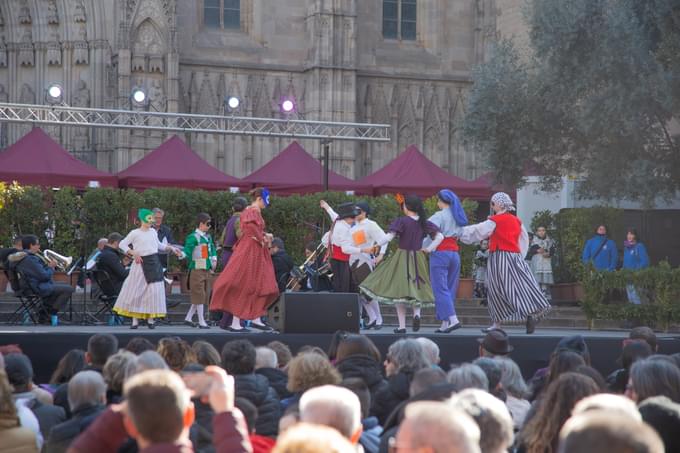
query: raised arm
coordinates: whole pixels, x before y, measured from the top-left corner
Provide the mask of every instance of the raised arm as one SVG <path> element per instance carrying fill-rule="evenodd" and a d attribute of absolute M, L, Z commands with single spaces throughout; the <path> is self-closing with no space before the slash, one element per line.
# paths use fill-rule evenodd
<path fill-rule="evenodd" d="M 328 214 L 331 220 L 331 221 L 335 221 L 338 217 L 338 215 L 332 208 L 325 200 L 321 200 L 320 203 L 320 207 L 325 210 Z"/>

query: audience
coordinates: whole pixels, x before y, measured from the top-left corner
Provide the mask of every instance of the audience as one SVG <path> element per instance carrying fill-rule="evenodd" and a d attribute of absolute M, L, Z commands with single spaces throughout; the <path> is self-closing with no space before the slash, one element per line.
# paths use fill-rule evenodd
<path fill-rule="evenodd" d="M 509 355 L 514 349 L 509 342 L 509 337 L 507 333 L 501 329 L 496 329 L 489 332 L 482 338 L 477 340 L 479 344 L 479 357 L 504 357 Z"/>
<path fill-rule="evenodd" d="M 357 449 L 336 430 L 329 427 L 313 424 L 300 423 L 295 426 L 285 431 L 280 437 L 272 453 L 357 453 Z"/>
<path fill-rule="evenodd" d="M 235 406 L 241 411 L 245 418 L 248 429 L 249 439 L 254 453 L 268 453 L 272 450 L 276 443 L 274 439 L 257 434 L 255 428 L 258 415 L 257 409 L 253 403 L 244 398 L 235 398 Z"/>
<path fill-rule="evenodd" d="M 502 401 L 506 401 L 506 396 L 501 384 L 502 374 L 502 369 L 498 361 L 494 359 L 486 357 L 481 357 L 473 361 L 473 365 L 475 365 L 482 369 L 488 380 L 488 392 Z"/>
<path fill-rule="evenodd" d="M 447 382 L 447 376 L 445 372 L 439 368 L 423 368 L 416 372 L 409 386 L 409 396 L 412 398 L 437 385 Z"/>
<path fill-rule="evenodd" d="M 364 380 L 360 378 L 348 378 L 342 381 L 341 386 L 350 390 L 356 395 L 359 400 L 361 408 L 361 416 L 362 432 L 358 442 L 363 448 L 366 453 L 376 453 L 379 451 L 380 437 L 383 431 L 377 418 L 370 415 L 371 399 L 371 395 L 368 387 Z"/>
<path fill-rule="evenodd" d="M 60 384 L 68 383 L 74 375 L 86 368 L 86 352 L 80 349 L 73 349 L 65 354 L 60 360 L 50 379 L 48 388 L 54 392 Z"/>
<path fill-rule="evenodd" d="M 505 394 L 506 398 L 505 402 L 512 417 L 515 430 L 519 430 L 524 425 L 526 417 L 531 408 L 531 403 L 526 399 L 529 395 L 529 390 L 518 366 L 514 361 L 506 357 L 498 357 L 494 359 L 500 366 L 502 371 L 501 382 L 501 386 Z"/>
<path fill-rule="evenodd" d="M 214 346 L 209 342 L 200 340 L 196 340 L 192 345 L 192 349 L 194 353 L 197 363 L 205 367 L 210 366 L 221 366 L 221 359 L 220 354 Z"/>
<path fill-rule="evenodd" d="M 674 402 L 664 396 L 648 398 L 639 405 L 639 412 L 643 421 L 655 429 L 663 441 L 666 452 L 680 452 L 680 404 Z"/>
<path fill-rule="evenodd" d="M 293 395 L 292 397 L 281 401 L 282 408 L 285 409 L 292 404 L 298 403 L 303 393 L 312 388 L 327 385 L 338 385 L 341 381 L 341 377 L 337 370 L 332 366 L 326 357 L 314 352 L 299 353 L 289 364 L 288 369 L 288 384 L 287 388 Z"/>
<path fill-rule="evenodd" d="M 6 374 L 4 370 L 0 370 L 0 437 L 2 440 L 2 447 L 7 451 L 24 453 L 37 453 L 42 446 L 42 442 L 37 421 L 33 415 L 28 410 L 24 408 L 33 418 L 35 425 L 32 429 L 21 420 L 18 410 L 21 406 L 17 407 L 12 397 L 12 390 Z"/>
<path fill-rule="evenodd" d="M 652 329 L 648 327 L 644 326 L 640 326 L 632 329 L 629 335 L 629 341 L 642 341 L 646 343 L 651 347 L 652 353 L 658 353 L 658 341 L 656 335 Z"/>
<path fill-rule="evenodd" d="M 313 423 L 328 426 L 335 429 L 354 445 L 358 444 L 362 431 L 361 405 L 358 397 L 351 391 L 345 388 L 331 385 L 326 385 L 313 388 L 303 394 L 300 400 L 300 421 L 304 423 Z"/>
<path fill-rule="evenodd" d="M 578 402 L 572 411 L 572 415 L 574 415 L 592 410 L 603 410 L 620 413 L 639 421 L 643 421 L 641 415 L 635 403 L 628 398 L 618 395 L 604 393 L 600 393 L 585 398 Z"/>
<path fill-rule="evenodd" d="M 512 418 L 507 408 L 503 402 L 489 393 L 478 389 L 466 389 L 454 395 L 448 402 L 453 408 L 469 415 L 477 424 L 481 433 L 479 444 L 482 453 L 505 453 L 512 444 L 514 437 Z"/>
<path fill-rule="evenodd" d="M 360 378 L 364 380 L 368 386 L 373 398 L 375 398 L 376 393 L 385 388 L 388 384 L 384 379 L 380 352 L 372 341 L 366 335 L 348 335 L 338 346 L 336 358 L 336 367 L 343 379 L 354 378 Z"/>
<path fill-rule="evenodd" d="M 108 358 L 103 368 L 102 373 L 105 382 L 107 386 L 106 397 L 106 404 L 112 404 L 120 403 L 122 400 L 123 386 L 131 368 L 136 368 L 137 357 L 129 351 L 122 350 Z"/>
<path fill-rule="evenodd" d="M 156 349 L 155 345 L 147 339 L 143 337 L 134 337 L 128 342 L 125 349 L 130 352 L 136 355 L 139 355 L 146 351 L 155 351 Z"/>
<path fill-rule="evenodd" d="M 293 394 L 287 389 L 288 381 L 288 375 L 280 369 L 277 356 L 275 351 L 268 347 L 258 347 L 256 350 L 256 356 L 255 373 L 263 376 L 267 378 L 270 384 L 276 391 L 280 399 L 290 398 Z"/>
<path fill-rule="evenodd" d="M 639 404 L 648 398 L 656 396 L 665 396 L 676 403 L 680 402 L 680 369 L 676 366 L 664 361 L 644 359 L 634 363 L 631 369 L 629 382 L 626 391 L 626 395 Z"/>
<path fill-rule="evenodd" d="M 440 350 L 438 345 L 433 341 L 424 337 L 415 338 L 417 342 L 418 341 L 422 348 L 426 358 L 430 363 L 434 367 L 438 367 L 440 362 Z"/>
<path fill-rule="evenodd" d="M 190 345 L 184 340 L 178 337 L 165 337 L 160 340 L 158 344 L 157 351 L 167 364 L 171 370 L 178 372 L 182 371 L 186 366 L 192 363 L 196 363 L 196 356 Z"/>
<path fill-rule="evenodd" d="M 285 371 L 293 357 L 291 350 L 288 346 L 279 341 L 272 341 L 265 346 L 275 351 L 277 357 L 277 361 L 279 368 Z"/>
<path fill-rule="evenodd" d="M 459 392 L 465 389 L 472 388 L 480 389 L 485 391 L 489 391 L 489 382 L 487 377 L 483 370 L 478 365 L 467 363 L 452 368 L 447 377 L 448 382 L 453 385 L 456 392 Z"/>
<path fill-rule="evenodd" d="M 650 345 L 644 341 L 629 341 L 624 344 L 620 360 L 622 368 L 613 372 L 607 379 L 607 384 L 610 391 L 621 394 L 625 392 L 629 379 L 630 368 L 637 361 L 648 357 L 652 355 L 653 351 Z"/>

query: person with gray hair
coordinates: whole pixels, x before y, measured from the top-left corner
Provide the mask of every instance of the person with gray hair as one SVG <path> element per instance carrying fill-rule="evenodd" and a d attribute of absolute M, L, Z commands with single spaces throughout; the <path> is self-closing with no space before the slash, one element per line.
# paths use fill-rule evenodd
<path fill-rule="evenodd" d="M 267 378 L 272 388 L 275 389 L 280 399 L 290 398 L 294 395 L 287 389 L 288 379 L 288 375 L 279 368 L 277 353 L 272 349 L 268 347 L 255 347 L 256 354 L 255 367 L 255 374 L 263 375 Z"/>
<path fill-rule="evenodd" d="M 267 347 L 256 347 L 256 356 L 255 369 L 264 368 L 278 368 L 278 362 L 276 354 L 273 350 Z"/>
<path fill-rule="evenodd" d="M 467 363 L 452 368 L 447 375 L 447 379 L 449 383 L 455 386 L 455 391 L 459 392 L 465 389 L 471 388 L 475 388 L 487 391 L 489 390 L 489 382 L 487 377 L 483 370 L 479 366 Z"/>
<path fill-rule="evenodd" d="M 123 386 L 127 376 L 128 367 L 137 362 L 137 356 L 127 350 L 122 350 L 117 353 L 109 357 L 102 370 L 102 374 L 107 385 L 107 404 L 115 404 L 121 402 L 122 398 Z"/>
<path fill-rule="evenodd" d="M 493 359 L 488 357 L 479 357 L 471 363 L 480 367 L 484 372 L 488 379 L 489 391 L 495 397 L 503 401 L 506 399 L 505 393 L 502 388 L 501 380 L 502 376 L 502 370 L 499 363 Z"/>
<path fill-rule="evenodd" d="M 635 362 L 631 367 L 629 384 L 626 391 L 626 395 L 634 401 L 639 404 L 648 398 L 656 396 L 665 396 L 677 403 L 680 403 L 680 370 L 677 366 L 665 361 L 645 359 Z"/>
<path fill-rule="evenodd" d="M 518 430 L 524 425 L 527 415 L 531 408 L 531 404 L 527 399 L 530 392 L 519 367 L 513 360 L 507 357 L 497 357 L 493 359 L 500 365 L 502 371 L 501 384 L 506 396 L 505 403 L 512 416 L 515 429 Z"/>
<path fill-rule="evenodd" d="M 507 451 L 514 439 L 513 422 L 508 409 L 502 401 L 485 391 L 477 389 L 467 389 L 452 396 L 448 402 L 450 406 L 467 414 L 475 420 L 481 432 L 480 441 L 481 453 L 503 453 Z"/>
<path fill-rule="evenodd" d="M 376 392 L 373 403 L 372 411 L 383 426 L 392 411 L 401 403 L 409 398 L 409 390 L 410 384 L 416 372 L 431 365 L 425 356 L 421 345 L 416 339 L 407 338 L 396 341 L 389 347 L 384 363 L 388 384 Z"/>
<path fill-rule="evenodd" d="M 635 403 L 628 398 L 621 395 L 602 393 L 586 397 L 577 403 L 572 411 L 572 416 L 589 411 L 598 410 L 604 410 L 610 413 L 618 413 L 629 416 L 635 420 L 642 421 L 642 417 Z"/>
<path fill-rule="evenodd" d="M 72 418 L 52 428 L 46 445 L 46 453 L 65 453 L 74 439 L 87 429 L 90 425 L 106 408 L 106 384 L 101 374 L 91 370 L 77 372 L 68 384 L 68 400 L 71 412 Z"/>
<path fill-rule="evenodd" d="M 342 387 L 331 385 L 327 385 L 309 389 L 302 395 L 299 405 L 301 422 L 328 426 L 336 429 L 354 445 L 358 444 L 362 429 L 361 405 L 357 396 L 350 390 Z"/>
<path fill-rule="evenodd" d="M 148 370 L 161 369 L 169 369 L 167 364 L 160 354 L 152 350 L 147 350 L 136 357 L 136 360 L 127 362 L 125 373 L 125 382 L 134 375 Z"/>
<path fill-rule="evenodd" d="M 164 241 L 168 244 L 174 244 L 174 239 L 171 230 L 168 225 L 163 223 L 165 212 L 158 207 L 152 209 L 154 222 L 152 226 L 157 232 L 158 239 L 162 244 Z M 168 262 L 168 256 L 166 252 L 160 251 L 159 255 L 162 267 L 167 270 Z"/>
<path fill-rule="evenodd" d="M 473 420 L 466 414 L 458 410 L 452 410 L 448 404 L 441 402 L 423 402 L 410 403 L 406 408 L 404 419 L 397 434 L 396 438 L 391 438 L 389 443 L 391 450 L 408 452 L 415 451 L 427 451 L 433 453 L 479 453 L 480 430 Z"/>
<path fill-rule="evenodd" d="M 440 362 L 440 351 L 439 347 L 435 342 L 428 338 L 420 337 L 415 339 L 418 341 L 422 348 L 425 356 L 430 362 L 432 366 L 438 366 Z"/>

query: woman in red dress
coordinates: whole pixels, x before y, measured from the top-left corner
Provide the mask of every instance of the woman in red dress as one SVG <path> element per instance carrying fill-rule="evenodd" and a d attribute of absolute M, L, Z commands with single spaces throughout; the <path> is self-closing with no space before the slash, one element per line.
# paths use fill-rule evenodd
<path fill-rule="evenodd" d="M 211 310 L 233 313 L 233 321 L 226 330 L 234 332 L 248 332 L 249 330 L 240 326 L 241 319 L 250 320 L 252 328 L 268 331 L 273 329 L 260 321 L 267 308 L 280 296 L 269 249 L 272 238 L 270 234 L 265 233 L 265 223 L 260 211 L 269 205 L 269 191 L 265 188 L 257 188 L 250 192 L 252 204 L 241 213 L 240 222 L 242 234 L 234 246 L 232 255 L 226 267 L 219 276 L 213 286 L 213 293 L 211 303 Z"/>

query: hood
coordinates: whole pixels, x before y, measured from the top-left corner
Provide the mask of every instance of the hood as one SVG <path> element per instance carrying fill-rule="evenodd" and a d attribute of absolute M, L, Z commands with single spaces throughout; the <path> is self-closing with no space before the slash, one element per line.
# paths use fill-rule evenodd
<path fill-rule="evenodd" d="M 354 355 L 344 359 L 336 365 L 343 378 L 347 378 L 356 377 L 364 379 L 368 387 L 371 388 L 379 383 L 383 382 L 384 378 L 382 372 L 382 366 L 373 358 L 367 355 Z"/>
<path fill-rule="evenodd" d="M 29 255 L 26 251 L 20 251 L 9 255 L 8 260 L 10 263 L 14 263 L 15 264 L 21 261 Z"/>

